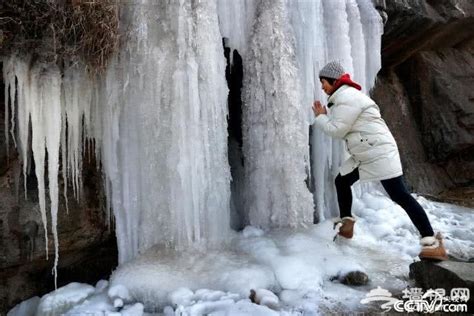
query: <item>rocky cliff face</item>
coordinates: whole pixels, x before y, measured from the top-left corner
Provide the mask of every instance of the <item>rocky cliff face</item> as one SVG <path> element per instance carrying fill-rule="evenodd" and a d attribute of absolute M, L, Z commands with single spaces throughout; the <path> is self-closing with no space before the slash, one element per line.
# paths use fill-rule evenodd
<path fill-rule="evenodd" d="M 384 31 L 382 43 L 382 54 L 383 66 L 372 94 L 379 104 L 386 120 L 399 144 L 407 180 L 415 191 L 436 196 L 454 188 L 474 185 L 474 2 L 467 0 L 463 1 L 451 0 L 427 1 L 417 0 L 386 1 L 386 11 L 388 18 Z"/>
<path fill-rule="evenodd" d="M 3 82 L 1 82 L 0 96 L 0 281 L 0 315 L 4 315 L 9 309 L 22 300 L 49 292 L 55 288 L 52 270 L 54 259 L 54 249 L 52 233 L 49 237 L 49 259 L 46 261 L 44 231 L 39 210 L 35 177 L 28 177 L 26 191 L 28 197 L 25 201 L 22 172 L 13 143 L 10 138 L 10 157 L 7 162 L 7 154 L 4 131 L 4 109 Z M 102 208 L 103 202 L 100 176 L 93 160 L 85 164 L 83 198 L 79 203 L 70 193 L 68 197 L 69 214 L 66 213 L 65 199 L 61 197 L 59 209 L 58 227 L 60 250 L 58 272 L 58 286 L 74 281 L 94 284 L 99 279 L 108 277 L 117 263 L 117 249 L 113 229 L 108 229 L 108 221 Z M 50 234 L 52 228 L 48 227 Z"/>

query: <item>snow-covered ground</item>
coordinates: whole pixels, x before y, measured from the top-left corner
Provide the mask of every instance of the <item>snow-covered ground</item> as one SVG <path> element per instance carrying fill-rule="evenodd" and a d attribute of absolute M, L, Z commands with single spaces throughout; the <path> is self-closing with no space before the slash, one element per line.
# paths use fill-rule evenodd
<path fill-rule="evenodd" d="M 359 302 L 370 290 L 379 286 L 393 293 L 399 293 L 409 285 L 408 272 L 409 264 L 416 260 L 420 249 L 417 232 L 405 212 L 379 192 L 364 194 L 354 201 L 353 210 L 357 220 L 354 237 L 351 241 L 338 238 L 334 241 L 333 222 L 329 220 L 298 231 L 281 229 L 265 232 L 251 226 L 236 234 L 227 249 L 208 251 L 187 251 L 178 253 L 159 248 L 152 248 L 131 262 L 119 266 L 108 281 L 100 281 L 95 287 L 84 284 L 72 283 L 42 297 L 33 298 L 15 307 L 8 315 L 86 315 L 298 315 L 317 315 L 332 312 L 364 311 L 369 308 Z M 446 247 L 451 255 L 466 259 L 474 257 L 474 210 L 453 205 L 429 201 L 421 197 L 416 197 L 427 212 L 435 230 L 443 232 Z M 369 284 L 357 287 L 341 284 L 335 277 L 355 270 L 367 273 L 370 279 Z M 253 304 L 248 297 L 251 289 L 257 290 L 257 300 L 262 300 L 262 305 Z M 271 290 L 276 296 L 262 289 Z"/>

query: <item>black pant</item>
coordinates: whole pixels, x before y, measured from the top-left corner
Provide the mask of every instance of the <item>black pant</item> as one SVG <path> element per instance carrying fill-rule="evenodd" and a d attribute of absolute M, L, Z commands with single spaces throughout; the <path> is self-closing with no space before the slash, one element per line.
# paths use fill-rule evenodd
<path fill-rule="evenodd" d="M 407 213 L 411 220 L 418 230 L 422 237 L 433 236 L 434 233 L 428 218 L 423 208 L 411 195 L 406 188 L 403 181 L 402 176 L 397 177 L 385 180 L 381 180 L 381 183 L 391 199 L 403 208 Z M 357 167 L 354 171 L 344 176 L 338 175 L 335 180 L 335 184 L 337 192 L 338 201 L 340 212 L 340 218 L 351 216 L 352 196 L 351 187 L 359 178 L 359 172 Z"/>

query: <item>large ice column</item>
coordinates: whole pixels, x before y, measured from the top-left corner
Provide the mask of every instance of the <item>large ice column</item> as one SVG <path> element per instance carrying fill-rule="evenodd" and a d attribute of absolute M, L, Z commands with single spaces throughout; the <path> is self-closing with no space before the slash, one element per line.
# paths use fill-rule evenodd
<path fill-rule="evenodd" d="M 312 222 L 313 207 L 311 195 L 305 183 L 306 176 L 305 159 L 308 155 L 307 112 L 301 103 L 301 91 L 296 62 L 294 37 L 289 26 L 289 19 L 285 1 L 262 0 L 257 2 L 257 16 L 248 52 L 244 57 L 244 66 L 243 149 L 245 160 L 246 208 L 249 213 L 250 224 L 263 227 L 294 226 Z"/>
<path fill-rule="evenodd" d="M 109 195 L 115 215 L 120 261 L 124 262 L 132 258 L 139 252 L 157 244 L 184 247 L 217 245 L 226 239 L 230 230 L 229 221 L 230 177 L 227 159 L 226 99 L 225 60 L 218 25 L 216 4 L 212 1 L 183 1 L 170 2 L 142 1 L 135 6 L 126 6 L 122 21 L 123 25 L 130 25 L 129 36 L 126 47 L 109 69 L 101 98 L 104 102 L 102 158 L 109 188 Z"/>
<path fill-rule="evenodd" d="M 288 9 L 291 15 L 291 23 L 292 29 L 295 35 L 298 66 L 302 91 L 302 106 L 307 114 L 307 121 L 311 122 L 314 115 L 311 109 L 312 104 L 314 100 L 326 100 L 322 92 L 318 76 L 319 69 L 328 61 L 328 50 L 323 3 L 320 1 L 288 1 Z M 311 157 L 310 186 L 313 193 L 314 202 L 316 207 L 316 221 L 329 215 L 330 211 L 335 202 L 335 197 L 334 190 L 330 187 L 331 183 L 333 165 L 337 165 L 339 160 L 337 156 L 339 152 L 335 153 L 336 157 L 333 157 L 333 140 L 317 130 L 312 129 L 310 134 L 311 150 Z"/>

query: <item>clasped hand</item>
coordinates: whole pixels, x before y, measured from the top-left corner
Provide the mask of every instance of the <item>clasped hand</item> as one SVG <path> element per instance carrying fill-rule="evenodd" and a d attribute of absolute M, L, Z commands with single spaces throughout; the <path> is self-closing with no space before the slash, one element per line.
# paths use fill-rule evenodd
<path fill-rule="evenodd" d="M 323 106 L 319 100 L 318 101 L 314 101 L 313 105 L 313 109 L 315 116 L 317 116 L 321 114 L 327 114 L 327 110 L 325 106 Z"/>

